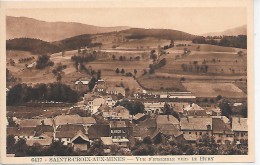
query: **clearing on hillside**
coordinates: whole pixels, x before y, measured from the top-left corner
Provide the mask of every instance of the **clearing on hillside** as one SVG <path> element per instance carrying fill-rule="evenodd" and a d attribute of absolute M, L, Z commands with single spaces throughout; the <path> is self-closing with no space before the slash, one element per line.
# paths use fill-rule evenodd
<path fill-rule="evenodd" d="M 199 82 L 187 82 L 183 83 L 187 90 L 192 92 L 193 93 L 198 97 L 216 97 L 219 95 L 229 98 L 245 98 L 247 97 L 245 93 L 240 89 L 238 87 L 231 83 L 217 83 Z"/>

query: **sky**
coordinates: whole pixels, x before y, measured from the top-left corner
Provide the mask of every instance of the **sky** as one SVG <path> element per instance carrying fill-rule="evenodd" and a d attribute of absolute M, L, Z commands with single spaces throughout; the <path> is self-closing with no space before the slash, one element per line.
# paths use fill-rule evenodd
<path fill-rule="evenodd" d="M 196 7 L 182 8 L 163 8 L 156 8 L 86 8 L 78 9 L 72 8 L 68 9 L 64 8 L 54 9 L 9 9 L 6 11 L 6 15 L 19 17 L 21 16 L 33 18 L 40 20 L 52 22 L 60 21 L 67 22 L 75 22 L 104 27 L 119 26 L 127 26 L 139 28 L 155 28 L 179 30 L 193 34 L 198 35 L 210 32 L 218 32 L 246 24 L 246 8 L 240 7 L 210 7 L 200 8 Z"/>

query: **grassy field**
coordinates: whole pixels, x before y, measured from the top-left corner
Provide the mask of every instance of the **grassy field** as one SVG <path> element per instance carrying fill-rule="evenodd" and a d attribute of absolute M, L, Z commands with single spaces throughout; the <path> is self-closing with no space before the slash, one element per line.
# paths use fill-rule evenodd
<path fill-rule="evenodd" d="M 197 82 L 187 82 L 183 83 L 187 90 L 192 92 L 193 93 L 198 97 L 215 97 L 219 95 L 230 98 L 246 98 L 246 94 L 240 89 L 238 87 L 231 83 L 219 83 Z"/>
<path fill-rule="evenodd" d="M 173 78 L 169 77 L 165 77 L 152 75 L 149 75 L 138 78 L 138 83 L 139 81 L 140 85 L 146 89 L 153 90 L 162 90 L 179 91 L 186 91 L 185 87 L 184 87 L 180 81 L 180 79 Z"/>
<path fill-rule="evenodd" d="M 185 64 L 193 67 L 193 68 L 197 66 L 207 65 L 208 69 L 207 73 L 212 74 L 210 73 L 223 75 L 228 74 L 232 75 L 236 74 L 236 75 L 240 74 L 245 75 L 247 71 L 246 62 L 247 62 L 246 57 L 247 56 L 240 57 L 236 54 L 238 53 L 224 52 L 209 52 L 193 51 L 192 53 L 187 56 L 176 59 L 175 57 L 179 54 L 177 53 L 171 53 L 167 54 L 166 58 L 167 60 L 167 64 L 159 70 L 156 72 L 169 73 L 177 73 L 188 72 L 183 70 L 182 65 Z M 189 73 L 190 74 L 198 74 L 198 73 L 194 71 Z M 203 61 L 205 61 L 205 64 L 203 64 Z M 193 63 L 196 62 L 196 64 Z"/>
<path fill-rule="evenodd" d="M 52 107 L 48 107 L 34 106 L 33 107 L 27 106 L 7 106 L 7 116 L 11 116 L 19 118 L 25 118 L 29 119 L 34 117 L 42 115 L 42 117 L 45 117 L 50 118 L 53 116 L 55 116 L 63 113 L 67 113 L 70 106 L 62 106 L 58 107 L 56 106 Z"/>

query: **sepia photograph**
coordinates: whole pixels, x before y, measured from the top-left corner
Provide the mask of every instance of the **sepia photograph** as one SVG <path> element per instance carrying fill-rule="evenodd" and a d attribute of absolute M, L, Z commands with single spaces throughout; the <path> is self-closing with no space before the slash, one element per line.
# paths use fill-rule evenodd
<path fill-rule="evenodd" d="M 2 16 L 5 38 L 2 38 L 5 48 L 2 77 L 7 91 L 1 91 L 6 103 L 0 107 L 6 111 L 2 114 L 1 126 L 5 141 L 4 156 L 9 159 L 28 158 L 30 163 L 60 163 L 71 162 L 78 163 L 93 161 L 97 163 L 107 161 L 114 163 L 118 161 L 138 161 L 142 163 L 202 162 L 226 161 L 231 156 L 245 157 L 245 161 L 250 162 L 254 154 L 253 109 L 252 85 L 252 73 L 248 65 L 253 56 L 252 47 L 252 25 L 248 7 L 251 1 L 242 0 L 241 5 L 233 6 L 229 5 L 205 6 L 201 5 L 193 6 L 174 5 L 164 6 L 131 6 L 95 5 L 69 6 L 48 4 L 52 7 L 25 4 L 21 7 L 6 6 Z"/>

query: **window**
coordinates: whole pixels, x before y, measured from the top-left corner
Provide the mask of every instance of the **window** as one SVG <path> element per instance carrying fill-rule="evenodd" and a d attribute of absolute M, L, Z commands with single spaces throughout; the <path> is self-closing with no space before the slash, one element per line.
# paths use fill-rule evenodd
<path fill-rule="evenodd" d="M 241 137 L 245 136 L 244 135 L 244 133 L 241 133 Z"/>
<path fill-rule="evenodd" d="M 194 133 L 197 135 L 197 132 Z"/>
<path fill-rule="evenodd" d="M 217 140 L 217 143 L 221 143 L 221 140 Z"/>
<path fill-rule="evenodd" d="M 191 134 L 191 132 L 188 133 Z"/>
<path fill-rule="evenodd" d="M 200 135 L 202 135 L 202 132 L 200 132 Z"/>

